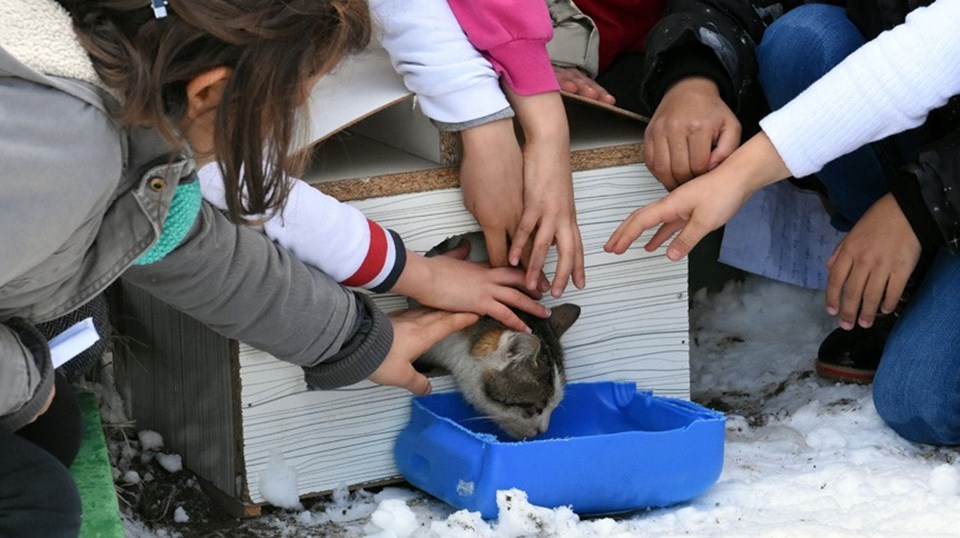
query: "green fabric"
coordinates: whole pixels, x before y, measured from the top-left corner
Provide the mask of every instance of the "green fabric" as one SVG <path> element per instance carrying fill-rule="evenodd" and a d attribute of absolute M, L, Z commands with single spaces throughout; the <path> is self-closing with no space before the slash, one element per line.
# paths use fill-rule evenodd
<path fill-rule="evenodd" d="M 159 237 L 155 244 L 135 261 L 134 265 L 147 265 L 157 262 L 178 246 L 189 231 L 197 217 L 200 209 L 202 199 L 199 180 L 195 179 L 188 183 L 183 183 L 178 186 L 171 202 L 171 207 L 163 224 L 163 228 Z"/>
<path fill-rule="evenodd" d="M 82 507 L 82 522 L 79 536 L 85 538 L 124 538 L 124 532 L 106 444 L 102 428 L 96 394 L 89 392 L 77 392 L 83 417 L 83 438 L 78 456 L 70 469 L 79 489 Z"/>

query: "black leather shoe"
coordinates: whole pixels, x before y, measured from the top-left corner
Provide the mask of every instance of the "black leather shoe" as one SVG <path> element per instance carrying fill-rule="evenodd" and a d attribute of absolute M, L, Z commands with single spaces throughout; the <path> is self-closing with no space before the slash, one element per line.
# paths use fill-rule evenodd
<path fill-rule="evenodd" d="M 889 314 L 879 314 L 870 328 L 863 328 L 857 324 L 850 330 L 836 329 L 829 334 L 821 344 L 815 364 L 815 370 L 820 377 L 839 382 L 866 384 L 872 383 L 887 340 L 893 328 L 910 299 L 914 295 L 932 263 L 931 254 L 924 253 L 906 284 L 905 289 L 894 311 Z"/>
<path fill-rule="evenodd" d="M 857 324 L 852 330 L 836 329 L 827 336 L 820 346 L 815 366 L 817 374 L 823 378 L 839 382 L 868 384 L 872 382 L 881 358 L 885 344 L 899 315 L 895 314 L 877 316 L 873 325 L 865 329 Z"/>

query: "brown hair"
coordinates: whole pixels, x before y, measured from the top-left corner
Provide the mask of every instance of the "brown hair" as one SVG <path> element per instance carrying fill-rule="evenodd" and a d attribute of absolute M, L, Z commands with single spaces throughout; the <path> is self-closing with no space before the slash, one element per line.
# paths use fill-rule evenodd
<path fill-rule="evenodd" d="M 149 0 L 60 0 L 71 13 L 78 37 L 92 59 L 99 77 L 121 97 L 120 120 L 129 125 L 153 126 L 178 146 L 177 127 L 186 113 L 186 86 L 190 80 L 207 70 L 224 65 L 234 70 L 216 114 L 214 146 L 224 177 L 228 210 L 238 221 L 281 208 L 289 192 L 288 174 L 301 174 L 307 159 L 303 153 L 292 154 L 298 133 L 297 111 L 305 101 L 308 80 L 333 68 L 347 52 L 364 47 L 370 39 L 370 18 L 365 0 L 168 0 L 168 16 L 156 20 Z"/>

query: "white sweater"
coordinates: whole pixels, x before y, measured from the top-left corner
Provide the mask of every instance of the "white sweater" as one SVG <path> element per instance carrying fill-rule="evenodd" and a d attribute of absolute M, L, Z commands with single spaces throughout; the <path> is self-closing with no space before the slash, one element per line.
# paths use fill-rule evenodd
<path fill-rule="evenodd" d="M 495 114 L 510 107 L 499 85 L 499 78 L 492 66 L 471 44 L 454 15 L 446 0 L 369 0 L 372 16 L 382 33 L 380 40 L 390 57 L 394 68 L 401 74 L 408 89 L 416 94 L 424 115 L 441 124 L 463 124 Z"/>
<path fill-rule="evenodd" d="M 764 118 L 760 123 L 794 177 L 803 177 L 819 171 L 825 164 L 866 144 L 921 125 L 930 111 L 944 105 L 950 97 L 960 93 L 960 0 L 938 0 L 928 7 L 916 9 L 908 15 L 904 24 L 882 34 L 856 51 L 818 81 L 782 108 Z"/>

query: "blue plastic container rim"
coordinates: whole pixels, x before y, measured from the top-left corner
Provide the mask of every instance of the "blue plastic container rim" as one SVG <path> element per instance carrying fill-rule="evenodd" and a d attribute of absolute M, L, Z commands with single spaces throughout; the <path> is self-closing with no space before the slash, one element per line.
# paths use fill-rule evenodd
<path fill-rule="evenodd" d="M 596 382 L 568 384 L 563 404 L 555 412 L 547 433 L 522 442 L 508 439 L 488 421 L 475 421 L 476 413 L 457 393 L 436 394 L 413 399 L 410 424 L 398 435 L 396 451 L 398 467 L 410 483 L 456 507 L 478 511 L 486 518 L 496 517 L 496 491 L 516 487 L 525 491 L 532 503 L 549 507 L 569 505 L 580 514 L 612 513 L 673 504 L 693 498 L 715 482 L 722 468 L 723 455 L 724 415 L 689 401 L 655 396 L 649 391 L 638 391 L 634 383 Z"/>

